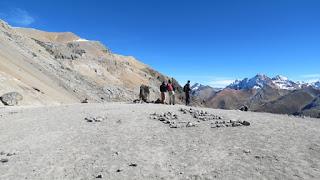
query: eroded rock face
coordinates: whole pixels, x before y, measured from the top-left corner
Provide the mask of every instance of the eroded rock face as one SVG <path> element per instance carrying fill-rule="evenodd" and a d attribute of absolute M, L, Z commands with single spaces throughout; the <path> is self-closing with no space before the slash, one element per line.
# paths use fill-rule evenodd
<path fill-rule="evenodd" d="M 9 106 L 14 106 L 19 104 L 17 103 L 23 99 L 23 97 L 20 93 L 16 92 L 10 92 L 8 93 L 7 93 L 3 95 L 2 95 L 0 99 L 3 104 Z"/>
<path fill-rule="evenodd" d="M 33 39 L 36 43 L 45 48 L 45 50 L 51 54 L 56 59 L 69 59 L 73 60 L 77 59 L 87 52 L 85 50 L 80 48 L 80 45 L 74 42 L 71 42 L 67 44 L 57 44 L 50 42 L 44 42 L 34 39 Z"/>

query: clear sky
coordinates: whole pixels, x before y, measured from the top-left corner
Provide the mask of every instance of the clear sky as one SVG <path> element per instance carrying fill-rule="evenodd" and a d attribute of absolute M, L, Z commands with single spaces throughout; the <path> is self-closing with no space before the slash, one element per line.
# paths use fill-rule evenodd
<path fill-rule="evenodd" d="M 236 79 L 253 76 L 259 72 L 271 76 L 281 74 L 295 80 L 313 81 L 320 79 L 320 0 L 314 0 L 89 0 L 0 0 L 0 17 L 14 26 L 31 27 L 48 31 L 71 31 L 86 39 L 101 41 L 115 53 L 133 56 L 163 73 L 175 77 L 183 84 L 188 78 L 193 82 L 198 82 L 218 87 L 224 86 Z"/>

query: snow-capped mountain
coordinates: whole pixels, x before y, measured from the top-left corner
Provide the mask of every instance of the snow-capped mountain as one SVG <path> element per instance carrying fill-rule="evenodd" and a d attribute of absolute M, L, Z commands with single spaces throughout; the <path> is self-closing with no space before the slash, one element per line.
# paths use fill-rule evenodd
<path fill-rule="evenodd" d="M 193 94 L 198 93 L 196 92 L 207 90 L 209 89 L 216 92 L 219 91 L 220 91 L 224 88 L 215 88 L 208 85 L 203 85 L 199 83 L 195 83 L 192 87 L 191 85 L 191 90 Z"/>
<path fill-rule="evenodd" d="M 252 111 L 270 112 L 284 114 L 305 115 L 313 117 L 320 117 L 320 81 L 313 83 L 295 82 L 283 76 L 279 75 L 272 78 L 262 74 L 259 74 L 251 78 L 246 78 L 242 80 L 237 80 L 226 88 L 217 91 L 213 88 L 209 86 L 205 86 L 198 83 L 192 86 L 192 100 L 200 105 L 211 108 L 234 109 L 238 109 L 245 105 Z"/>
<path fill-rule="evenodd" d="M 191 88 L 191 94 L 194 96 L 198 96 L 204 91 L 209 91 L 207 90 L 214 91 L 214 89 L 212 87 L 203 85 L 199 83 L 195 83 Z"/>
<path fill-rule="evenodd" d="M 241 80 L 237 80 L 233 83 L 227 87 L 227 88 L 239 90 L 246 89 L 260 89 L 266 86 L 267 85 L 278 89 L 293 90 L 301 88 L 301 84 L 296 83 L 290 80 L 286 77 L 281 75 L 277 75 L 277 76 L 273 78 L 269 78 L 268 76 L 261 74 L 259 74 L 254 77 L 250 79 L 248 78 L 246 78 L 240 81 Z"/>
<path fill-rule="evenodd" d="M 191 88 L 191 96 L 193 97 L 193 101 L 196 102 L 200 102 L 200 104 L 214 96 L 215 94 L 221 90 L 222 89 L 218 89 L 212 88 L 213 87 L 207 85 L 203 85 L 199 83 L 195 83 Z"/>
<path fill-rule="evenodd" d="M 312 87 L 317 88 L 315 89 L 320 89 L 320 81 L 318 81 L 313 83 L 312 82 Z"/>
<path fill-rule="evenodd" d="M 254 77 L 250 79 L 248 78 L 246 78 L 242 80 L 237 80 L 233 83 L 228 86 L 227 87 L 227 88 L 239 90 L 246 89 L 258 89 L 262 88 L 266 85 L 271 85 L 272 83 L 272 79 L 268 77 L 267 76 L 262 74 L 259 74 Z"/>
<path fill-rule="evenodd" d="M 244 105 L 248 107 L 252 111 L 270 112 L 284 114 L 305 115 L 313 117 L 320 117 L 320 106 L 319 102 L 320 94 L 320 81 L 313 83 L 295 82 L 283 76 L 279 75 L 272 78 L 262 74 L 258 74 L 252 78 L 246 78 L 242 80 L 237 80 L 226 88 L 221 90 L 217 90 L 209 86 L 202 85 L 198 83 L 192 86 L 192 102 L 195 104 L 211 108 L 234 109 L 238 109 Z"/>
<path fill-rule="evenodd" d="M 280 89 L 293 90 L 301 88 L 301 86 L 297 83 L 294 82 L 290 80 L 286 77 L 281 75 L 277 75 L 276 77 L 272 78 L 272 81 L 276 87 Z"/>
<path fill-rule="evenodd" d="M 202 88 L 203 87 L 205 86 L 199 83 L 195 83 L 191 88 L 192 91 L 196 91 Z"/>
<path fill-rule="evenodd" d="M 299 82 L 299 81 L 295 82 L 284 76 L 280 75 L 274 76 L 276 77 L 271 78 L 263 74 L 258 74 L 252 78 L 245 78 L 242 80 L 237 80 L 225 88 L 239 90 L 260 89 L 265 87 L 266 86 L 273 88 L 287 90 L 295 90 L 305 88 L 310 86 L 316 89 L 320 89 L 320 81 L 312 83 Z M 211 86 L 206 86 L 199 83 L 195 83 L 191 88 L 193 93 L 195 93 L 204 89 L 206 89 Z M 219 89 L 211 88 L 217 91 L 219 91 L 223 89 Z"/>

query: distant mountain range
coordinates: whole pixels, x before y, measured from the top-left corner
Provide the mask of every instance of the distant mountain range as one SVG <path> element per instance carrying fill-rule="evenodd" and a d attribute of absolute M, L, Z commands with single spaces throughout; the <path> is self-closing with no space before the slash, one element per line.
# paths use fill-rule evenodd
<path fill-rule="evenodd" d="M 196 83 L 192 88 L 193 99 L 198 106 L 199 103 L 203 106 L 212 108 L 233 109 L 238 109 L 243 106 L 247 106 L 252 111 L 267 112 L 283 114 L 303 115 L 315 117 L 320 117 L 320 82 L 308 83 L 295 82 L 281 75 L 271 78 L 263 74 L 259 74 L 251 78 L 246 78 L 242 80 L 237 80 L 223 89 L 218 89 Z"/>
<path fill-rule="evenodd" d="M 227 87 L 227 88 L 239 90 L 246 89 L 259 89 L 264 87 L 267 85 L 275 88 L 282 89 L 291 90 L 295 90 L 307 87 L 309 86 L 315 88 L 320 88 L 319 83 L 320 85 L 320 81 L 311 84 L 302 82 L 295 82 L 291 80 L 290 80 L 286 77 L 281 75 L 277 75 L 277 76 L 273 78 L 269 78 L 268 76 L 261 74 L 259 74 L 254 77 L 250 79 L 246 78 L 240 81 L 238 80 L 228 86 Z"/>

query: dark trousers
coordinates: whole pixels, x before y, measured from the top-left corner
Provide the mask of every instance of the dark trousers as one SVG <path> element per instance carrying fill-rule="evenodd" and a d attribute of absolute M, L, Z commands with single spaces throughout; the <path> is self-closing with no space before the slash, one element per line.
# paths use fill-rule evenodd
<path fill-rule="evenodd" d="M 165 102 L 165 92 L 161 92 L 161 103 L 164 104 Z"/>
<path fill-rule="evenodd" d="M 186 105 L 188 106 L 190 103 L 190 96 L 189 92 L 186 92 L 185 95 L 186 100 L 185 98 L 186 101 Z"/>

